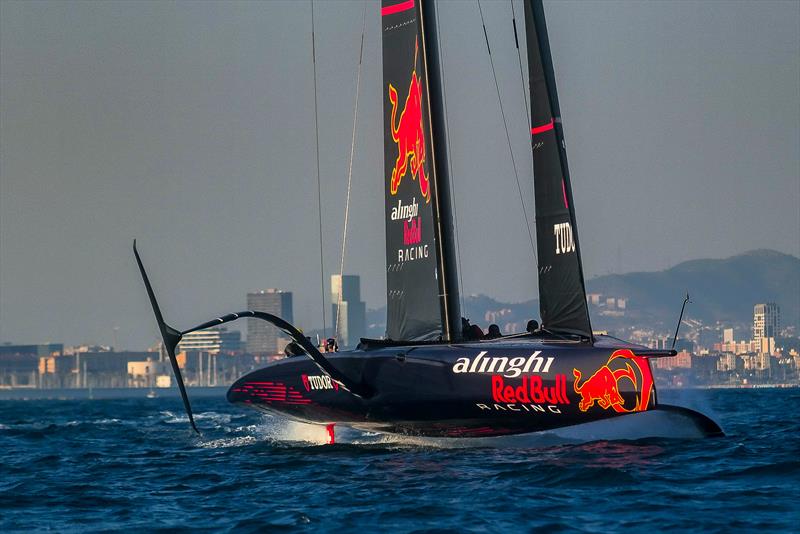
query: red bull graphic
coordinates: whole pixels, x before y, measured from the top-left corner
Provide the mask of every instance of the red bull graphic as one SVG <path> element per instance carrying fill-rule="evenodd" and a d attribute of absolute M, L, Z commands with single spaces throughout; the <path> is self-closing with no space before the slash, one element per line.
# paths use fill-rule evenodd
<path fill-rule="evenodd" d="M 580 395 L 579 409 L 584 412 L 588 411 L 595 403 L 604 410 L 611 408 L 616 412 L 625 413 L 643 411 L 648 407 L 653 388 L 653 381 L 651 372 L 646 358 L 635 356 L 630 349 L 621 349 L 613 352 L 605 365 L 601 366 L 595 373 L 580 384 L 582 372 L 574 367 L 573 372 L 575 379 L 573 386 L 575 393 Z M 627 407 L 619 386 L 621 380 L 629 380 L 637 394 L 636 403 Z M 623 358 L 623 362 L 616 361 Z"/>
<path fill-rule="evenodd" d="M 391 135 L 398 148 L 398 154 L 391 177 L 390 191 L 392 195 L 397 194 L 398 188 L 409 167 L 413 179 L 418 179 L 421 195 L 430 203 L 430 185 L 424 166 L 426 154 L 422 110 L 422 88 L 416 70 L 418 42 L 415 47 L 414 69 L 403 109 L 397 122 L 398 94 L 394 86 L 389 83 L 389 96 L 392 107 L 391 116 Z"/>
<path fill-rule="evenodd" d="M 491 380 L 493 401 L 497 403 L 531 403 L 553 405 L 563 405 L 570 404 L 567 394 L 567 377 L 563 374 L 557 374 L 553 386 L 545 386 L 541 376 L 522 377 L 522 384 L 517 386 L 508 385 L 501 375 L 493 375 Z"/>

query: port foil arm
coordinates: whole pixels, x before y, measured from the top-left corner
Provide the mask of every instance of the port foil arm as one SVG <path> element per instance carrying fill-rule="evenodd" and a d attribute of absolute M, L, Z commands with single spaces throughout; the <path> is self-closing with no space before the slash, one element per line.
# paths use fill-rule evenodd
<path fill-rule="evenodd" d="M 374 392 L 371 388 L 353 381 L 338 369 L 292 324 L 277 316 L 263 312 L 251 310 L 228 314 L 203 323 L 183 331 L 179 331 L 165 323 L 153 290 L 141 260 L 134 240 L 133 246 L 134 252 L 161 334 L 166 349 L 183 399 L 184 405 L 192 427 L 197 431 L 185 386 L 175 354 L 175 349 L 184 334 L 216 326 L 243 318 L 253 318 L 267 321 L 285 333 L 295 342 L 304 349 L 305 353 L 312 359 L 321 371 L 329 376 L 346 390 L 359 397 L 366 398 L 373 396 Z"/>
<path fill-rule="evenodd" d="M 196 433 L 200 434 L 194 420 L 191 406 L 177 359 L 175 353 L 175 349 L 182 337 L 182 333 L 165 323 L 153 290 L 145 270 L 137 249 L 136 240 L 133 241 L 133 249 L 136 260 L 147 291 L 150 302 L 173 370 L 190 424 Z"/>
<path fill-rule="evenodd" d="M 356 383 L 335 367 L 299 330 L 290 323 L 279 317 L 268 313 L 248 310 L 224 315 L 191 328 L 179 333 L 181 335 L 223 324 L 243 318 L 255 318 L 269 322 L 285 333 L 295 342 L 303 348 L 306 353 L 315 363 L 322 372 L 326 374 L 348 391 L 360 397 L 370 397 L 373 392 L 365 386 Z"/>

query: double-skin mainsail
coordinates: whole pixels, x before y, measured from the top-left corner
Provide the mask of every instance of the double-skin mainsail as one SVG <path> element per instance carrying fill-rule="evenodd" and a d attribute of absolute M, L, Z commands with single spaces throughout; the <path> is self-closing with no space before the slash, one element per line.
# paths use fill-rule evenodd
<path fill-rule="evenodd" d="M 434 4 L 428 1 L 422 7 L 420 0 L 383 0 L 382 7 L 384 130 L 387 291 L 387 337 L 394 341 L 455 340 L 460 339 L 460 317 L 457 288 L 446 157 L 435 158 L 433 145 L 441 155 L 446 149 L 440 91 Z M 436 141 L 432 137 L 431 122 L 436 127 Z"/>

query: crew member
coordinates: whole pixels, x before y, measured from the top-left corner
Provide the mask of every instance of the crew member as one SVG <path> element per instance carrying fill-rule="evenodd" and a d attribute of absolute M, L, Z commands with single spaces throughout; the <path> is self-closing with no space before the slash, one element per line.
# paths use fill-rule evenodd
<path fill-rule="evenodd" d="M 498 325 L 496 324 L 491 324 L 488 329 L 488 331 L 486 335 L 486 339 L 496 339 L 502 337 L 502 335 Z"/>
<path fill-rule="evenodd" d="M 300 345 L 294 341 L 287 344 L 284 350 L 286 357 L 292 357 L 301 355 L 306 353 Z"/>
<path fill-rule="evenodd" d="M 484 334 L 482 330 L 478 325 L 474 325 L 470 324 L 469 320 L 462 317 L 462 335 L 464 339 L 469 341 L 478 340 L 484 339 Z"/>
<path fill-rule="evenodd" d="M 338 344 L 335 338 L 331 337 L 326 340 L 325 347 L 325 352 L 338 352 Z"/>

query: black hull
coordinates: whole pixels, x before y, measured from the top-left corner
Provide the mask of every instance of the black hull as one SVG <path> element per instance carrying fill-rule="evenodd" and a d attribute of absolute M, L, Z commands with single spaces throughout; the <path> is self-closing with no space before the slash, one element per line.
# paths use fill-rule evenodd
<path fill-rule="evenodd" d="M 384 347 L 375 350 L 344 352 L 325 355 L 339 371 L 375 394 L 362 397 L 349 392 L 322 373 L 312 360 L 304 356 L 283 359 L 240 378 L 228 391 L 227 397 L 230 402 L 316 424 L 342 424 L 360 429 L 408 435 L 436 437 L 486 437 L 527 433 L 575 425 L 655 409 L 656 394 L 647 358 L 633 355 L 632 346 L 613 346 L 609 344 L 554 343 L 530 338 L 453 345 Z"/>

